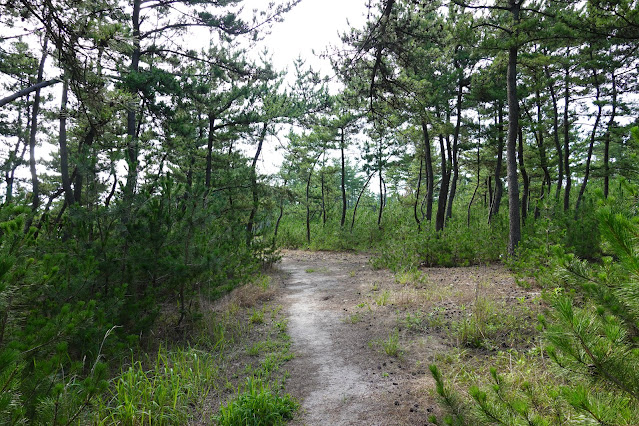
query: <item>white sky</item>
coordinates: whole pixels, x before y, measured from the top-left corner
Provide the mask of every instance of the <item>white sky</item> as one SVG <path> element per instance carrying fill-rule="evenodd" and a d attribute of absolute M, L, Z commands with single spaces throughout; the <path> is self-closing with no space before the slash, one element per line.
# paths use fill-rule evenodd
<path fill-rule="evenodd" d="M 326 59 L 322 59 L 318 55 L 324 52 L 331 46 L 341 46 L 340 34 L 348 31 L 351 27 L 362 28 L 365 23 L 369 0 L 304 0 L 285 16 L 283 22 L 274 24 L 270 32 L 260 44 L 260 53 L 263 46 L 267 47 L 272 56 L 272 61 L 275 69 L 282 70 L 286 69 L 294 73 L 294 61 L 301 56 L 306 62 L 307 66 L 311 65 L 315 71 L 319 71 L 321 75 L 333 76 L 330 62 Z M 283 152 L 275 150 L 284 142 L 284 135 L 280 135 L 280 141 L 273 137 L 266 141 L 258 166 L 262 173 L 273 173 L 277 171 L 283 160 Z M 246 0 L 245 5 L 245 10 L 250 10 L 263 4 L 265 0 Z M 251 155 L 252 148 L 248 148 L 247 154 Z"/>
<path fill-rule="evenodd" d="M 291 11 L 285 15 L 283 22 L 274 24 L 270 35 L 266 36 L 263 43 L 271 51 L 275 68 L 293 70 L 293 61 L 299 56 L 306 60 L 307 65 L 312 65 L 325 74 L 332 74 L 330 64 L 327 60 L 322 60 L 312 53 L 319 54 L 325 51 L 329 45 L 337 46 L 341 45 L 339 34 L 345 32 L 351 27 L 359 28 L 363 27 L 366 17 L 368 0 L 303 0 Z M 247 0 L 245 9 L 249 10 L 262 4 L 266 0 Z"/>

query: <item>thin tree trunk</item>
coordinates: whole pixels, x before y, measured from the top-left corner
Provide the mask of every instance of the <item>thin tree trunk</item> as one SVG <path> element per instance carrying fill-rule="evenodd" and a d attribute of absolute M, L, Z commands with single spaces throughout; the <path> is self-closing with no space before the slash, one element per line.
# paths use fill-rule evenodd
<path fill-rule="evenodd" d="M 362 196 L 368 184 L 375 173 L 371 173 L 368 177 L 365 183 L 359 193 L 354 208 L 351 225 L 350 230 L 351 234 L 354 227 L 357 209 L 360 202 Z"/>
<path fill-rule="evenodd" d="M 457 116 L 454 134 L 452 157 L 452 173 L 453 173 L 448 202 L 446 217 L 451 219 L 454 199 L 456 195 L 457 184 L 459 175 L 459 163 L 458 159 L 459 155 L 459 138 L 461 126 L 462 105 L 463 91 L 463 75 L 461 75 L 458 84 L 456 112 Z"/>
<path fill-rule="evenodd" d="M 499 213 L 503 191 L 503 184 L 501 179 L 503 158 L 504 141 L 503 134 L 503 104 L 501 100 L 498 100 L 497 111 L 498 144 L 497 155 L 497 161 L 495 171 L 495 187 L 493 195 L 491 198 L 491 206 L 489 214 L 489 223 L 492 223 L 492 219 Z"/>
<path fill-rule="evenodd" d="M 517 64 L 518 47 L 514 39 L 509 49 L 507 75 L 508 115 L 509 122 L 507 144 L 507 165 L 508 187 L 509 209 L 509 234 L 508 255 L 513 256 L 521 238 L 521 231 L 519 201 L 519 188 L 517 168 L 516 149 L 519 127 L 519 110 L 517 88 L 517 72 L 516 68 Z M 510 0 L 510 6 L 515 27 L 519 24 L 520 0 Z M 514 35 L 516 40 L 517 33 L 516 30 Z"/>
<path fill-rule="evenodd" d="M 566 65 L 564 69 L 565 70 L 564 95 L 564 112 L 563 116 L 564 132 L 564 168 L 566 179 L 566 185 L 564 195 L 564 211 L 568 211 L 570 204 L 570 196 L 572 180 L 571 175 L 569 157 L 570 159 L 570 134 L 569 111 L 570 96 L 569 89 L 570 86 L 569 81 L 569 65 Z M 566 56 L 570 55 L 568 51 Z"/>
<path fill-rule="evenodd" d="M 29 122 L 31 115 L 31 109 L 28 105 L 26 114 L 27 120 L 26 128 L 23 127 L 22 114 L 22 109 L 19 108 L 17 120 L 18 136 L 16 144 L 13 151 L 10 153 L 5 174 L 6 194 L 5 203 L 11 203 L 13 198 L 13 186 L 15 178 L 15 171 L 22 162 L 28 146 L 29 134 Z M 22 144 L 22 149 L 19 156 L 18 153 Z M 27 106 L 30 100 L 27 97 Z"/>
<path fill-rule="evenodd" d="M 529 186 L 529 178 L 525 167 L 523 145 L 523 131 L 520 126 L 518 133 L 518 137 L 519 141 L 518 146 L 518 160 L 523 182 L 523 191 L 521 205 L 521 213 L 522 223 L 526 224 L 525 223 L 527 216 L 528 208 Z M 543 190 L 543 183 L 542 185 L 542 192 Z"/>
<path fill-rule="evenodd" d="M 442 134 L 439 135 L 441 157 L 441 161 L 442 179 L 441 179 L 436 218 L 436 231 L 440 231 L 444 228 L 445 222 L 446 203 L 450 178 L 450 172 L 448 169 L 447 164 L 446 153 L 444 143 L 444 138 Z"/>
<path fill-rule="evenodd" d="M 263 145 L 267 133 L 268 123 L 264 122 L 261 132 L 259 136 L 257 149 L 251 165 L 250 174 L 250 180 L 252 195 L 252 203 L 251 210 L 246 228 L 247 233 L 246 238 L 247 247 L 250 247 L 253 237 L 253 232 L 254 222 L 259 203 L 256 167 Z"/>
<path fill-rule="evenodd" d="M 592 157 L 596 136 L 602 113 L 602 106 L 599 102 L 600 98 L 600 85 L 598 77 L 597 70 L 593 67 L 593 78 L 596 91 L 596 96 L 595 103 L 597 106 L 598 110 L 595 122 L 591 133 L 584 176 L 584 178 L 580 188 L 575 208 L 575 212 L 578 212 L 586 189 L 590 173 Z M 591 61 L 593 55 L 590 53 Z"/>
<path fill-rule="evenodd" d="M 480 185 L 480 173 L 481 169 L 480 162 L 481 158 L 480 157 L 480 135 L 478 135 L 477 142 L 477 183 L 474 191 L 470 201 L 468 205 L 467 214 L 467 227 L 470 227 L 471 212 L 471 208 Z M 479 129 L 481 129 L 481 120 L 479 124 Z"/>
<path fill-rule="evenodd" d="M 276 240 L 278 233 L 279 228 L 283 215 L 283 211 L 284 197 L 282 197 L 280 201 L 279 208 L 279 212 L 274 231 L 273 240 L 272 244 L 274 248 L 276 244 Z M 284 186 L 283 184 L 284 191 L 286 191 L 287 181 L 287 179 L 284 179 Z"/>
<path fill-rule="evenodd" d="M 555 192 L 555 199 L 558 200 L 560 196 L 562 187 L 564 174 L 563 161 L 563 151 L 560 143 L 559 132 L 558 104 L 554 84 L 550 80 L 550 73 L 548 67 L 544 67 L 547 80 L 549 81 L 548 86 L 551 95 L 553 110 L 553 138 L 557 155 L 558 163 L 558 180 Z"/>
<path fill-rule="evenodd" d="M 426 218 L 429 223 L 432 219 L 432 215 L 434 192 L 434 173 L 432 161 L 431 144 L 427 124 L 423 119 L 422 124 L 422 129 L 424 140 L 424 160 L 426 164 L 427 194 L 426 195 Z"/>
<path fill-rule="evenodd" d="M 132 93 L 134 99 L 129 106 L 127 113 L 127 140 L 126 159 L 128 168 L 127 179 L 124 191 L 125 198 L 130 200 L 135 192 L 138 174 L 138 153 L 139 149 L 137 137 L 137 125 L 138 121 L 137 112 L 137 102 L 134 100 L 138 93 Z M 140 13 L 142 0 L 133 0 L 132 21 L 132 30 L 133 50 L 131 56 L 131 63 L 129 67 L 130 72 L 136 74 L 139 70 L 139 64 L 141 56 L 140 37 Z"/>
<path fill-rule="evenodd" d="M 326 211 L 325 190 L 324 171 L 323 168 L 320 172 L 321 195 L 322 219 L 322 224 L 325 225 L 327 220 L 326 216 Z"/>
<path fill-rule="evenodd" d="M 212 171 L 212 153 L 213 149 L 214 135 L 215 117 L 213 113 L 209 113 L 208 116 L 209 124 L 209 128 L 207 138 L 207 150 L 206 163 L 205 180 L 205 184 L 206 188 L 211 188 L 212 182 L 211 183 Z"/>
<path fill-rule="evenodd" d="M 612 83 L 612 109 L 610 119 L 608 123 L 607 130 L 604 139 L 604 196 L 607 200 L 609 193 L 610 169 L 609 153 L 612 131 L 615 125 L 617 102 L 617 96 L 616 77 L 614 71 L 611 73 Z"/>
<path fill-rule="evenodd" d="M 419 157 L 420 162 L 419 166 L 419 170 L 415 197 L 413 209 L 414 211 L 414 218 L 416 222 L 418 230 L 418 233 L 421 233 L 421 220 L 418 214 L 418 207 L 420 204 L 421 186 L 424 164 L 424 156 L 422 151 L 421 153 L 419 147 L 416 148 L 416 153 Z"/>
<path fill-rule="evenodd" d="M 59 144 L 60 150 L 61 177 L 65 200 L 68 206 L 72 206 L 75 200 L 71 186 L 69 174 L 67 139 L 66 123 L 67 119 L 68 81 L 64 80 L 61 100 L 60 117 Z"/>
<path fill-rule="evenodd" d="M 347 200 L 345 180 L 346 180 L 345 163 L 345 129 L 341 128 L 340 150 L 341 154 L 341 182 L 342 204 L 342 214 L 341 216 L 340 227 L 343 228 L 345 224 L 347 208 Z"/>
<path fill-rule="evenodd" d="M 32 185 L 32 210 L 35 212 L 39 206 L 39 184 L 36 167 L 35 149 L 38 124 L 38 118 L 40 106 L 40 87 L 35 92 L 32 110 L 30 134 L 29 141 L 29 160 Z M 37 77 L 37 83 L 41 83 L 43 80 L 44 69 L 46 60 L 48 54 L 47 50 L 48 46 L 48 39 L 44 38 L 42 56 L 39 65 Z M 28 224 L 29 226 L 31 221 L 30 219 Z"/>

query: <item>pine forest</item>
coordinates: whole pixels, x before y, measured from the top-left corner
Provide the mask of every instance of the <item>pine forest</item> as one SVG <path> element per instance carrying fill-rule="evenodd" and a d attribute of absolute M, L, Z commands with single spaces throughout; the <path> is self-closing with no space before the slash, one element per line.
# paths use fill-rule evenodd
<path fill-rule="evenodd" d="M 339 32 L 339 42 L 277 67 L 265 42 L 312 0 L 0 0 L 0 424 L 95 425 L 207 424 L 238 425 L 325 424 L 548 425 L 639 425 L 639 3 L 635 0 L 361 0 L 361 21 Z M 383 383 L 419 390 L 376 399 L 379 417 L 365 417 L 362 399 L 343 373 L 339 393 L 316 359 L 312 381 L 304 384 L 305 348 L 322 340 L 326 326 L 309 325 L 297 316 L 321 302 L 334 307 L 330 338 L 361 342 L 351 361 Z M 321 416 L 311 401 L 317 386 L 335 397 L 334 406 Z M 318 287 L 312 303 L 293 287 L 301 282 Z M 343 20 L 337 7 L 321 19 Z M 336 339 L 326 356 L 341 357 Z"/>

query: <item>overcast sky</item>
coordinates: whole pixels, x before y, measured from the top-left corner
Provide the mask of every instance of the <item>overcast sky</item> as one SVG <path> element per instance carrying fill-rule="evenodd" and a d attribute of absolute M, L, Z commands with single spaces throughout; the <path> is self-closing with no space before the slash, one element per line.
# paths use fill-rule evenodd
<path fill-rule="evenodd" d="M 263 43 L 272 52 L 274 65 L 278 69 L 288 68 L 293 71 L 293 61 L 299 56 L 305 59 L 307 64 L 319 67 L 323 74 L 332 74 L 330 64 L 327 60 L 322 60 L 313 55 L 313 50 L 317 54 L 324 52 L 329 45 L 337 46 L 341 44 L 339 34 L 345 32 L 351 27 L 361 28 L 364 24 L 369 0 L 303 0 L 292 11 L 285 15 L 284 22 L 274 24 L 270 35 L 266 37 Z M 250 10 L 254 4 L 258 7 L 264 4 L 266 0 L 247 0 L 245 8 Z"/>

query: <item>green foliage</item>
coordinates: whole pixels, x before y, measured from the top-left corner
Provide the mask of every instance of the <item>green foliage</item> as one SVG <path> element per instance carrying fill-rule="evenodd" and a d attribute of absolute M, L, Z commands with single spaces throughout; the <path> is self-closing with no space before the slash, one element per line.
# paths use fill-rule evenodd
<path fill-rule="evenodd" d="M 249 378 L 241 390 L 239 389 L 236 397 L 225 405 L 221 407 L 219 415 L 215 419 L 218 424 L 228 426 L 261 426 L 282 425 L 287 420 L 291 419 L 299 404 L 288 394 L 281 396 L 271 390 L 269 386 L 259 379 Z"/>
<path fill-rule="evenodd" d="M 200 406 L 204 401 L 218 374 L 219 366 L 212 355 L 192 348 L 169 351 L 162 346 L 152 361 L 148 360 L 144 363 L 136 361 L 112 381 L 107 398 L 101 398 L 94 409 L 97 424 L 181 424 L 187 421 L 190 406 Z"/>
<path fill-rule="evenodd" d="M 571 419 L 579 419 L 580 424 L 637 424 L 639 420 L 639 351 L 636 338 L 639 321 L 639 292 L 637 287 L 639 280 L 639 223 L 635 217 L 617 213 L 613 202 L 598 209 L 596 216 L 603 243 L 598 249 L 605 255 L 600 263 L 590 263 L 562 250 L 553 250 L 556 257 L 554 275 L 557 287 L 545 294 L 552 308 L 546 316 L 540 318 L 547 344 L 546 351 L 560 373 L 555 382 L 546 384 L 545 390 L 539 391 L 533 377 L 520 383 L 508 382 L 493 369 L 491 373 L 493 382 L 488 391 L 475 386 L 468 391 L 475 402 L 473 411 L 478 414 L 482 424 L 528 424 L 545 425 L 562 423 Z M 540 403 L 540 395 L 551 395 L 553 399 L 560 398 L 561 403 L 552 410 L 547 409 L 548 403 Z"/>

